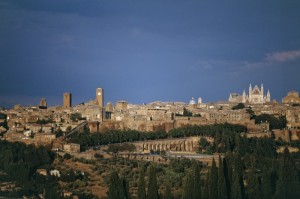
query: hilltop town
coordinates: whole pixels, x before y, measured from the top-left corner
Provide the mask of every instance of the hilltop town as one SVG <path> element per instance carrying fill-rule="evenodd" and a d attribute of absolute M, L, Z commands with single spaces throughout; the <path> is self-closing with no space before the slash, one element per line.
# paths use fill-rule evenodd
<path fill-rule="evenodd" d="M 271 165 L 271 158 L 277 158 L 275 166 L 267 175 L 286 175 L 276 171 L 281 167 L 281 154 L 294 153 L 296 159 L 299 152 L 300 128 L 300 101 L 299 92 L 291 91 L 279 102 L 271 99 L 271 92 L 264 93 L 264 86 L 249 86 L 248 94 L 244 91 L 241 95 L 237 93 L 230 93 L 228 100 L 212 103 L 204 103 L 200 97 L 197 101 L 193 97 L 188 103 L 180 102 L 154 102 L 147 104 L 131 104 L 126 101 L 118 101 L 114 104 L 109 102 L 104 106 L 104 88 L 96 88 L 95 99 L 78 105 L 72 105 L 72 93 L 63 93 L 62 106 L 48 107 L 45 97 L 41 99 L 39 106 L 27 106 L 16 105 L 11 109 L 1 109 L 0 114 L 1 151 L 0 156 L 4 161 L 0 165 L 0 176 L 11 176 L 5 180 L 0 182 L 0 193 L 6 196 L 21 196 L 26 189 L 25 195 L 41 198 L 107 198 L 115 191 L 126 192 L 134 198 L 143 198 L 137 190 L 141 188 L 136 173 L 143 177 L 144 169 L 148 171 L 149 179 L 154 175 L 151 170 L 154 164 L 158 169 L 158 191 L 160 195 L 168 195 L 167 189 L 173 198 L 189 198 L 187 184 L 192 177 L 188 175 L 191 170 L 199 175 L 199 179 L 203 184 L 199 186 L 204 198 L 213 198 L 213 192 L 208 192 L 217 184 L 205 176 L 212 177 L 218 164 L 220 172 L 228 172 L 223 167 L 223 162 L 228 161 L 228 171 L 233 172 L 238 161 L 246 167 L 240 171 L 239 178 L 245 178 L 243 183 L 239 182 L 240 189 L 246 189 L 247 193 L 241 193 L 250 197 L 253 189 L 249 184 L 256 183 L 251 181 L 253 175 L 248 173 L 252 167 L 262 168 L 262 164 Z M 113 176 L 118 180 L 126 179 L 120 188 L 115 188 Z M 273 190 L 269 195 L 278 195 L 280 188 L 273 186 Z M 229 188 L 224 194 L 231 197 L 235 189 Z M 33 180 L 39 185 L 35 188 L 28 186 Z M 38 180 L 43 180 L 46 176 L 53 176 L 41 184 Z M 257 179 L 261 179 L 262 173 L 256 170 Z M 193 169 L 200 166 L 201 172 Z M 232 186 L 236 182 L 232 181 L 228 186 Z M 289 194 L 299 194 L 289 190 Z M 15 167 L 22 168 L 14 172 Z M 276 184 L 282 181 L 280 176 Z M 291 171 L 296 172 L 294 166 Z M 149 187 L 146 194 L 150 194 Z M 261 187 L 265 182 L 261 181 Z"/>
<path fill-rule="evenodd" d="M 72 106 L 72 93 L 63 93 L 63 102 L 62 106 L 52 107 L 47 107 L 47 103 L 45 98 L 41 99 L 39 106 L 22 107 L 21 105 L 15 105 L 14 108 L 7 110 L 1 110 L 2 117 L 1 122 L 7 121 L 6 129 L 2 125 L 0 128 L 3 139 L 14 141 L 18 141 L 51 145 L 62 149 L 66 139 L 58 139 L 61 137 L 67 136 L 79 128 L 87 127 L 91 133 L 100 133 L 109 130 L 134 130 L 148 132 L 159 131 L 157 130 L 168 132 L 173 129 L 189 125 L 204 125 L 228 123 L 243 125 L 247 127 L 247 136 L 258 136 L 256 137 L 270 136 L 272 131 L 276 137 L 287 141 L 300 139 L 299 129 L 300 125 L 299 103 L 300 103 L 299 93 L 295 91 L 290 92 L 283 98 L 281 103 L 271 99 L 270 90 L 265 96 L 263 85 L 259 88 L 256 84 L 253 88 L 250 84 L 248 96 L 244 90 L 242 95 L 235 93 L 230 93 L 228 100 L 214 103 L 203 103 L 201 97 L 197 101 L 192 98 L 189 103 L 177 102 L 154 102 L 142 105 L 134 104 L 124 101 L 118 101 L 114 104 L 109 102 L 104 106 L 104 88 L 96 88 L 95 100 Z M 270 128 L 270 124 L 266 121 L 255 122 L 254 116 L 262 115 L 263 114 L 271 115 L 277 118 L 282 117 L 286 117 L 287 127 L 282 130 Z"/>

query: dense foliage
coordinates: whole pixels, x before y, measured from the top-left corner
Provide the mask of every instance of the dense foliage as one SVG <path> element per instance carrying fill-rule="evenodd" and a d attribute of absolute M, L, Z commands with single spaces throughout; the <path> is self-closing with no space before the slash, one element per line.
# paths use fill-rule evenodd
<path fill-rule="evenodd" d="M 30 196 L 39 194 L 44 192 L 48 198 L 58 198 L 57 189 L 57 184 L 55 180 L 51 178 L 46 178 L 37 174 L 36 171 L 39 168 L 49 168 L 54 159 L 54 154 L 50 152 L 44 147 L 36 147 L 32 145 L 26 145 L 22 143 L 12 143 L 5 141 L 0 141 L 0 170 L 5 173 L 0 178 L 3 181 L 12 181 L 16 182 L 21 189 L 12 193 L 6 192 L 0 192 L 1 195 L 5 195 L 14 194 L 14 196 L 19 196 L 28 195 Z"/>
<path fill-rule="evenodd" d="M 231 108 L 233 109 L 231 110 L 237 110 L 245 108 L 245 105 L 243 103 L 239 103 Z"/>
<path fill-rule="evenodd" d="M 74 122 L 81 120 L 82 120 L 86 119 L 82 117 L 81 113 L 73 113 L 70 115 L 70 119 Z"/>
<path fill-rule="evenodd" d="M 45 124 L 53 123 L 52 119 L 42 119 L 40 120 L 39 120 L 35 123 L 40 124 L 42 125 Z"/>
<path fill-rule="evenodd" d="M 139 164 L 129 160 L 123 160 L 119 159 L 118 162 L 123 161 L 123 165 L 129 165 L 128 169 L 123 167 L 118 173 L 128 179 L 130 188 L 136 187 L 132 190 L 138 190 L 138 193 L 133 195 L 131 191 L 132 198 L 152 198 L 195 199 L 275 199 L 280 198 L 293 199 L 300 198 L 299 170 L 296 166 L 295 161 L 286 149 L 284 153 L 275 158 L 271 155 L 263 154 L 259 156 L 252 153 L 246 153 L 245 157 L 237 153 L 228 152 L 223 158 L 219 157 L 218 161 L 213 160 L 212 167 L 207 167 L 199 164 L 198 162 L 185 159 L 171 159 L 169 165 L 148 164 L 148 170 L 146 179 L 144 176 L 144 166 L 137 168 Z M 124 187 L 115 185 L 114 187 L 119 187 L 124 190 Z M 119 192 L 114 188 L 115 193 Z"/>
<path fill-rule="evenodd" d="M 7 120 L 7 115 L 5 114 L 0 113 L 0 120 L 3 120 L 3 122 L 0 121 L 0 127 L 2 127 L 7 130 L 8 129 Z M 1 131 L 0 133 L 0 137 L 4 132 L 1 134 Z"/>
<path fill-rule="evenodd" d="M 266 114 L 262 114 L 254 117 L 256 125 L 262 122 L 268 122 L 270 126 L 270 130 L 277 129 L 283 129 L 285 128 L 287 124 L 287 120 L 286 120 L 285 116 L 276 117 L 272 115 Z"/>
<path fill-rule="evenodd" d="M 195 161 L 183 158 L 170 158 L 166 156 L 161 156 L 161 162 L 168 162 L 164 159 L 167 158 L 169 164 L 165 165 L 155 164 L 150 164 L 151 156 L 144 156 L 146 161 L 130 160 L 119 158 L 106 158 L 100 157 L 95 160 L 91 160 L 93 169 L 98 175 L 102 175 L 109 188 L 108 198 L 137 198 L 138 194 L 142 198 L 170 198 L 177 199 L 188 198 L 207 199 L 214 198 L 241 199 L 293 198 L 300 198 L 299 163 L 300 153 L 290 154 L 286 148 L 283 154 L 278 154 L 276 150 L 278 146 L 286 144 L 281 141 L 276 141 L 270 138 L 248 138 L 244 136 L 240 136 L 240 132 L 244 132 L 247 130 L 244 126 L 228 124 L 217 124 L 208 126 L 188 126 L 172 130 L 168 133 L 162 132 L 155 132 L 151 133 L 134 131 L 110 131 L 103 134 L 91 134 L 87 132 L 73 136 L 72 140 L 86 146 L 92 146 L 104 144 L 139 140 L 191 136 L 207 136 L 215 138 L 213 143 L 201 138 L 200 143 L 201 150 L 211 153 L 219 153 L 225 155 L 213 161 L 212 166 L 208 167 Z M 46 177 L 36 174 L 36 168 L 49 168 L 54 159 L 53 154 L 42 147 L 37 148 L 32 145 L 27 145 L 20 143 L 11 143 L 4 141 L 0 141 L 0 170 L 6 175 L 0 174 L 0 178 L 2 182 L 13 181 L 22 189 L 14 191 L 14 196 L 7 192 L 0 192 L 0 195 L 12 197 L 37 195 L 45 192 L 45 198 L 59 198 L 59 187 L 56 178 L 51 176 Z M 134 150 L 132 143 L 117 144 L 110 148 L 111 152 L 130 151 Z M 60 180 L 65 183 L 76 180 L 81 177 L 72 170 L 61 175 Z M 292 142 L 292 146 L 300 148 L 299 142 Z M 67 153 L 65 159 L 71 158 Z M 111 171 L 108 177 L 107 171 Z"/>
<path fill-rule="evenodd" d="M 176 138 L 192 136 L 205 136 L 216 137 L 218 133 L 228 132 L 237 133 L 245 132 L 248 130 L 245 126 L 226 123 L 224 124 L 219 124 L 200 126 L 195 125 L 193 126 L 185 126 L 180 128 L 174 129 L 167 133 L 163 131 L 149 132 L 142 132 L 134 130 L 128 130 L 124 131 L 118 130 L 112 130 L 102 133 L 98 133 L 90 134 L 87 129 L 82 133 L 73 134 L 70 140 L 72 142 L 80 144 L 82 149 L 85 149 L 91 146 L 104 145 L 115 143 L 130 142 L 134 141 L 151 140 L 171 138 Z"/>
<path fill-rule="evenodd" d="M 111 174 L 110 179 L 110 183 L 108 195 L 108 199 L 128 199 L 132 198 L 130 196 L 128 183 L 126 179 L 122 177 L 118 177 L 120 176 L 116 173 L 118 172 L 113 171 Z"/>

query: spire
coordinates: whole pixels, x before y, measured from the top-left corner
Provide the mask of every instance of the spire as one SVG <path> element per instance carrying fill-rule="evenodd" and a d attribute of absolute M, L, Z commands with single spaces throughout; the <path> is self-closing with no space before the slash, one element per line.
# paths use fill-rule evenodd
<path fill-rule="evenodd" d="M 264 88 L 262 83 L 261 85 L 261 92 L 262 96 L 264 93 Z"/>
<path fill-rule="evenodd" d="M 246 101 L 246 97 L 247 99 L 246 95 L 245 88 L 242 95 L 242 102 L 245 103 Z"/>
<path fill-rule="evenodd" d="M 229 101 L 233 100 L 232 99 L 232 94 L 230 93 L 228 100 Z"/>
<path fill-rule="evenodd" d="M 202 104 L 202 98 L 200 96 L 198 99 L 198 104 Z"/>
<path fill-rule="evenodd" d="M 242 95 L 245 96 L 246 96 L 246 95 L 245 88 Z"/>

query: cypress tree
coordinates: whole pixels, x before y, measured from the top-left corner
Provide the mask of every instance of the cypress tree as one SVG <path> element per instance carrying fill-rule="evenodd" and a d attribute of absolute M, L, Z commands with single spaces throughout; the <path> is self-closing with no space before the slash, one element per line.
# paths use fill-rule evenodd
<path fill-rule="evenodd" d="M 285 148 L 279 171 L 278 179 L 276 187 L 276 191 L 274 195 L 274 199 L 293 199 L 300 198 L 300 191 L 299 186 L 300 188 L 298 177 L 298 173 L 293 160 L 287 148 Z"/>
<path fill-rule="evenodd" d="M 128 182 L 123 178 L 120 178 L 115 170 L 111 174 L 110 179 L 110 183 L 108 195 L 108 199 L 130 199 L 129 186 Z"/>
<path fill-rule="evenodd" d="M 240 190 L 241 189 L 242 198 L 244 198 L 245 194 L 245 192 L 243 180 L 243 164 L 241 158 L 239 154 L 238 154 L 234 156 L 234 163 L 235 163 L 234 167 L 234 171 L 238 173 L 237 174 L 239 179 Z"/>
<path fill-rule="evenodd" d="M 126 193 L 124 187 L 125 185 L 126 187 L 126 185 L 123 178 L 119 178 L 118 181 L 119 181 L 117 189 L 118 189 L 118 197 L 121 199 L 125 199 L 126 197 Z"/>
<path fill-rule="evenodd" d="M 243 177 L 243 164 L 241 158 L 242 157 L 238 154 L 236 155 L 234 155 L 234 169 L 237 173 L 240 179 L 241 178 Z"/>
<path fill-rule="evenodd" d="M 232 190 L 231 197 L 233 199 L 240 199 L 242 198 L 242 194 L 241 190 L 240 181 L 238 174 L 235 170 L 233 173 L 233 181 L 231 189 Z"/>
<path fill-rule="evenodd" d="M 248 183 L 247 192 L 247 194 L 249 199 L 259 199 L 263 198 L 261 196 L 261 191 L 259 182 L 257 177 L 253 170 L 249 173 Z"/>
<path fill-rule="evenodd" d="M 183 187 L 183 195 L 182 199 L 193 199 L 193 188 L 194 187 L 193 183 L 194 185 L 193 180 L 193 175 L 190 173 L 188 173 L 185 179 Z"/>
<path fill-rule="evenodd" d="M 110 183 L 108 195 L 108 199 L 119 199 L 119 179 L 118 175 L 116 171 L 113 171 L 111 174 L 110 179 Z"/>
<path fill-rule="evenodd" d="M 146 198 L 145 182 L 144 175 L 144 169 L 142 166 L 140 169 L 140 172 L 138 184 L 138 198 Z"/>
<path fill-rule="evenodd" d="M 224 169 L 222 159 L 219 155 L 219 160 L 218 177 L 218 188 L 217 186 L 218 192 L 218 199 L 226 199 L 228 195 L 227 192 L 226 182 L 224 173 Z"/>
<path fill-rule="evenodd" d="M 129 188 L 129 184 L 126 179 L 122 177 L 123 178 L 119 178 L 119 198 L 122 199 L 130 199 L 131 197 L 130 198 Z"/>
<path fill-rule="evenodd" d="M 209 185 L 209 189 L 208 194 L 209 192 L 209 198 L 212 199 L 217 199 L 218 197 L 218 191 L 217 193 L 216 188 L 218 184 L 218 173 L 216 165 L 215 159 L 213 158 L 211 170 L 210 175 Z"/>
<path fill-rule="evenodd" d="M 193 182 L 194 180 L 193 185 L 193 199 L 201 199 L 201 189 L 200 174 L 200 170 L 199 165 L 197 161 L 194 161 L 193 164 Z"/>
<path fill-rule="evenodd" d="M 231 198 L 231 191 L 232 179 L 231 181 L 232 177 L 232 169 L 230 165 L 228 163 L 228 159 L 227 161 L 226 157 L 223 159 L 224 173 L 226 185 L 227 197 L 230 198 Z"/>
<path fill-rule="evenodd" d="M 209 198 L 209 189 L 210 175 L 210 171 L 208 171 L 206 177 L 206 181 L 205 185 L 202 190 L 202 198 Z"/>
<path fill-rule="evenodd" d="M 164 195 L 164 199 L 172 199 L 172 195 L 171 188 L 169 183 L 166 183 L 165 191 Z"/>
<path fill-rule="evenodd" d="M 262 188 L 262 197 L 263 199 L 267 199 L 272 198 L 273 193 L 272 188 L 271 173 L 267 171 L 266 167 L 264 167 L 262 171 L 261 190 Z"/>
<path fill-rule="evenodd" d="M 159 197 L 158 193 L 158 189 L 156 175 L 155 167 L 152 164 L 149 169 L 149 177 L 148 188 L 147 199 L 158 199 Z"/>

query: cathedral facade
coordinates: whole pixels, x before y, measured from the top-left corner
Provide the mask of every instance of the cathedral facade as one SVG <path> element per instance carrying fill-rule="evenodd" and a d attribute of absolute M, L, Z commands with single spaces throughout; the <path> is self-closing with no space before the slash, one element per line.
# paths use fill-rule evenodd
<path fill-rule="evenodd" d="M 264 88 L 262 83 L 260 89 L 256 84 L 252 90 L 252 86 L 251 83 L 249 87 L 249 91 L 248 96 L 245 91 L 244 89 L 242 96 L 236 93 L 230 93 L 230 95 L 228 101 L 234 103 L 245 103 L 260 104 L 270 102 L 271 98 L 271 96 L 269 90 L 268 91 L 266 95 L 264 95 Z"/>

